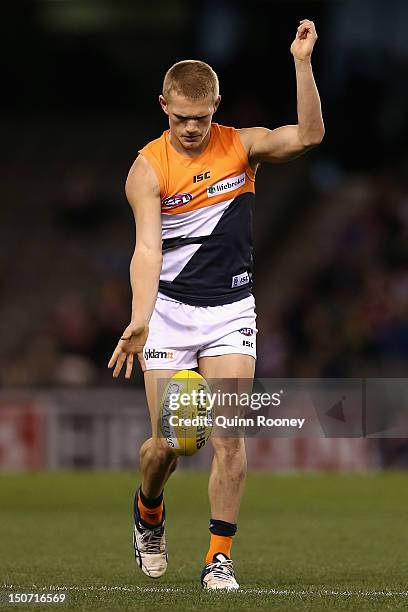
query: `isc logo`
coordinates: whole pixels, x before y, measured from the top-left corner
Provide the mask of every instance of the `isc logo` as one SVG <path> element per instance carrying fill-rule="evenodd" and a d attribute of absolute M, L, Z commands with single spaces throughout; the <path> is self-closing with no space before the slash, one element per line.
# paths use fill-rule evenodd
<path fill-rule="evenodd" d="M 193 181 L 195 183 L 205 180 L 210 178 L 210 171 L 206 171 L 203 173 L 201 173 L 194 176 Z"/>

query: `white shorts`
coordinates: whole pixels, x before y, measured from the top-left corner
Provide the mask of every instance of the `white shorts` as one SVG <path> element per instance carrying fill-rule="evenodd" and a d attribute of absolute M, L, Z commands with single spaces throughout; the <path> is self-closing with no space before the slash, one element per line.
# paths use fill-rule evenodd
<path fill-rule="evenodd" d="M 192 369 L 198 366 L 198 357 L 213 356 L 238 353 L 250 355 L 256 358 L 256 324 L 255 301 L 253 295 L 233 303 L 216 306 L 195 306 L 182 303 L 159 293 L 149 326 L 149 333 L 143 354 L 147 370 L 156 369 Z"/>

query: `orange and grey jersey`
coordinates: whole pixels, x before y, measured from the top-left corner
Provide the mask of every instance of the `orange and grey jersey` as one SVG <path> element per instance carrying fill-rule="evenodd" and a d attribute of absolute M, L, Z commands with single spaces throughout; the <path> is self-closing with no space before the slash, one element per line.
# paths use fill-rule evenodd
<path fill-rule="evenodd" d="M 161 196 L 163 263 L 160 278 L 159 291 L 170 298 L 189 304 L 203 306 L 213 306 L 235 302 L 250 295 L 252 284 L 252 210 L 255 198 L 255 177 L 240 139 L 238 130 L 212 123 L 209 145 L 201 155 L 192 159 L 177 152 L 169 141 L 170 130 L 165 131 L 162 136 L 146 145 L 140 152 L 150 163 L 158 178 Z"/>

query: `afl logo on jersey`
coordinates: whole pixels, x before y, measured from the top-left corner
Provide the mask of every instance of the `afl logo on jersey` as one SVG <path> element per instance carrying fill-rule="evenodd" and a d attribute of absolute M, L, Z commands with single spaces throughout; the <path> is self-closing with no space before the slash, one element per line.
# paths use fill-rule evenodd
<path fill-rule="evenodd" d="M 254 332 L 252 328 L 242 328 L 238 331 L 242 334 L 246 336 L 252 336 Z"/>
<path fill-rule="evenodd" d="M 162 205 L 166 208 L 171 208 L 171 209 L 179 207 L 185 205 L 190 202 L 193 198 L 192 194 L 188 193 L 179 193 L 169 197 L 162 200 Z"/>

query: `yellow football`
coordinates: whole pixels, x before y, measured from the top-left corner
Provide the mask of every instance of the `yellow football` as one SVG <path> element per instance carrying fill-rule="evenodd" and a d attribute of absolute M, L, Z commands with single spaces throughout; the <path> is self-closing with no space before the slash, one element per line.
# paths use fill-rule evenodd
<path fill-rule="evenodd" d="M 190 370 L 180 370 L 168 381 L 160 401 L 160 413 L 159 417 L 161 433 L 171 448 L 179 455 L 193 455 L 205 446 L 211 434 L 213 423 L 213 412 L 209 402 L 211 391 L 205 379 L 197 372 Z"/>

